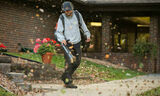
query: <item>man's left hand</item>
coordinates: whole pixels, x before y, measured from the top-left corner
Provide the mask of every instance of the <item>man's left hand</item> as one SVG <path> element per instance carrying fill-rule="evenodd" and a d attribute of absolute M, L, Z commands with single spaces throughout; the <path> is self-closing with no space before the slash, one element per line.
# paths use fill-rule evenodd
<path fill-rule="evenodd" d="M 87 38 L 86 42 L 90 42 L 91 39 L 89 38 Z"/>

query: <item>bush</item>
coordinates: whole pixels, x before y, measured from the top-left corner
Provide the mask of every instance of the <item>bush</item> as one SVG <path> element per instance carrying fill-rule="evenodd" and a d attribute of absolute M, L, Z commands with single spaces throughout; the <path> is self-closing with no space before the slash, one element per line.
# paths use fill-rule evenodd
<path fill-rule="evenodd" d="M 144 66 L 142 62 L 144 58 L 148 57 L 153 58 L 155 58 L 157 51 L 157 46 L 155 44 L 144 41 L 142 41 L 138 40 L 137 42 L 133 47 L 133 55 L 137 57 L 138 57 L 138 61 L 139 67 L 140 68 L 142 69 Z"/>
<path fill-rule="evenodd" d="M 146 56 L 155 57 L 157 52 L 157 46 L 155 44 L 143 41 L 138 40 L 137 42 L 133 47 L 133 54 L 134 56 L 138 56 L 138 57 L 142 58 Z"/>

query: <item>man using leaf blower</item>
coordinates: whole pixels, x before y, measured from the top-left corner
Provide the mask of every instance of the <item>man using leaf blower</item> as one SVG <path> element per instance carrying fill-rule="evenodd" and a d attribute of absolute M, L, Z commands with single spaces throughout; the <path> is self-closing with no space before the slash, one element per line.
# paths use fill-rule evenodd
<path fill-rule="evenodd" d="M 73 85 L 72 82 L 72 75 L 76 69 L 77 69 L 80 64 L 81 58 L 81 45 L 82 37 L 83 35 L 86 39 L 85 42 L 90 42 L 90 33 L 85 23 L 81 14 L 76 10 L 74 10 L 72 3 L 68 1 L 65 1 L 62 5 L 62 11 L 65 12 L 61 14 L 58 21 L 58 24 L 56 32 L 57 39 L 61 44 L 62 48 L 64 49 L 65 65 L 65 71 L 62 76 L 61 78 L 64 83 L 66 88 L 77 88 L 77 86 Z M 68 51 L 70 53 L 71 48 L 73 50 L 71 55 L 73 54 L 75 58 L 75 61 L 71 60 L 71 56 L 68 55 Z M 79 30 L 81 30 L 82 28 L 83 32 Z"/>

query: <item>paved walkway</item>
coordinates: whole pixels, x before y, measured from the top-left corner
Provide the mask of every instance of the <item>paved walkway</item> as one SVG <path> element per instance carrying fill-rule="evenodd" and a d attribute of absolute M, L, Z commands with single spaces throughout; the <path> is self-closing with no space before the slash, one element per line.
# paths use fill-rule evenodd
<path fill-rule="evenodd" d="M 136 96 L 137 93 L 142 93 L 146 91 L 160 86 L 160 74 L 149 74 L 151 75 L 140 76 L 129 79 L 122 80 L 118 80 L 102 83 L 97 84 L 83 85 L 79 85 L 77 89 L 67 89 L 62 86 L 63 85 L 47 84 L 35 84 L 34 83 L 33 88 L 47 88 L 51 90 L 50 92 L 37 94 L 31 95 L 26 95 L 29 96 Z"/>

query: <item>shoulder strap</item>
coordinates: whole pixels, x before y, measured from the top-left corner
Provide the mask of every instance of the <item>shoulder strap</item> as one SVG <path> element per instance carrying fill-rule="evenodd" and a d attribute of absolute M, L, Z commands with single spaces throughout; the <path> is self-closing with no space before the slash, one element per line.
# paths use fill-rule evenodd
<path fill-rule="evenodd" d="M 79 28 L 81 35 L 82 38 L 84 34 L 84 33 L 83 29 L 81 27 L 82 25 L 80 21 L 80 16 L 78 10 L 75 10 L 74 12 L 78 20 Z"/>
<path fill-rule="evenodd" d="M 75 10 L 74 12 L 78 20 L 79 26 L 81 26 L 79 13 L 78 10 Z"/>
<path fill-rule="evenodd" d="M 64 34 L 65 28 L 65 22 L 64 17 L 61 13 L 60 18 L 62 21 L 64 31 L 63 32 Z"/>
<path fill-rule="evenodd" d="M 62 20 L 63 30 L 63 34 L 64 36 L 65 28 L 65 22 L 64 17 L 61 13 L 60 18 Z M 66 37 L 65 38 L 66 40 Z"/>

